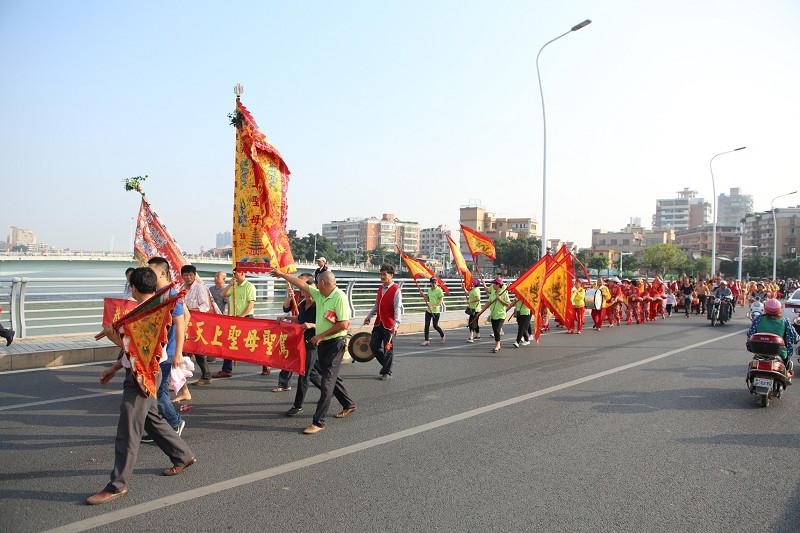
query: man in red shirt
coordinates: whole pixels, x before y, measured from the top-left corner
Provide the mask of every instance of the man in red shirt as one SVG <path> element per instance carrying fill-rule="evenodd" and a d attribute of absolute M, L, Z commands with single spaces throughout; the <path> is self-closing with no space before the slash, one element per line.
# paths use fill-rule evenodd
<path fill-rule="evenodd" d="M 402 294 L 398 285 L 393 282 L 394 270 L 393 265 L 383 264 L 380 268 L 380 277 L 382 284 L 378 290 L 375 304 L 370 312 L 364 320 L 364 325 L 368 325 L 374 315 L 377 318 L 371 334 L 370 345 L 371 350 L 382 367 L 378 379 L 385 380 L 391 379 L 393 368 L 393 344 L 392 340 L 399 327 L 402 311 Z"/>

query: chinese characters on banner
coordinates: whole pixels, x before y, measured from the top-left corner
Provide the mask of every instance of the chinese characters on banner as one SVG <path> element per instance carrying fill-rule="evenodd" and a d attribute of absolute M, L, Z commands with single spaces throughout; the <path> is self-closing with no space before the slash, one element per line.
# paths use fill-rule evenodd
<path fill-rule="evenodd" d="M 305 374 L 305 350 L 302 326 L 294 323 L 263 319 L 237 317 L 193 311 L 186 332 L 186 337 L 183 348 L 185 353 L 189 353 L 223 358 L 280 368 L 299 374 Z M 105 298 L 103 324 L 108 324 L 128 312 L 136 306 L 136 302 L 129 300 Z"/>

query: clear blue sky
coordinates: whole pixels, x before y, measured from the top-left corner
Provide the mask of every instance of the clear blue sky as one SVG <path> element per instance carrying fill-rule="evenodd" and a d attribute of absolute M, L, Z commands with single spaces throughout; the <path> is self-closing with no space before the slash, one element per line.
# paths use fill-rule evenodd
<path fill-rule="evenodd" d="M 800 4 L 796 0 L 652 1 L 511 1 L 183 2 L 7 1 L 0 3 L 0 62 L 4 79 L 0 87 L 0 237 L 13 225 L 34 230 L 42 242 L 79 249 L 108 249 L 113 234 L 117 251 L 130 249 L 130 224 L 138 209 L 138 195 L 123 191 L 123 178 L 148 173 L 145 189 L 151 202 L 186 252 L 214 246 L 214 235 L 232 226 L 234 132 L 226 116 L 234 106 L 233 84 L 244 84 L 243 101 L 293 171 L 289 191 L 289 227 L 307 235 L 331 220 L 391 213 L 427 227 L 445 224 L 456 227 L 460 205 L 476 201 L 502 216 L 541 216 L 542 118 L 534 58 L 543 44 L 588 17 L 594 23 L 548 46 L 540 59 L 548 122 L 548 235 L 590 244 L 591 228 L 618 229 L 637 216 L 649 227 L 656 201 L 689 186 L 712 201 L 709 161 L 714 154 L 745 145 L 747 149 L 714 160 L 717 193 L 736 187 L 755 196 L 756 210 L 768 210 L 771 198 L 799 187 Z M 779 206 L 800 204 L 799 195 L 777 201 Z"/>

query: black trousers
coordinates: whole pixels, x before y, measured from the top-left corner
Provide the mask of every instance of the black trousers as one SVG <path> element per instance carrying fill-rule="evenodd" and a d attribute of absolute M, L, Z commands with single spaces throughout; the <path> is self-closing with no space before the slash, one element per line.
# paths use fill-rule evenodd
<path fill-rule="evenodd" d="M 431 322 L 432 320 L 434 329 L 438 332 L 441 337 L 445 336 L 444 332 L 440 326 L 438 325 L 439 321 L 440 315 L 439 313 L 431 313 L 426 310 L 425 315 L 424 340 L 429 340 L 429 334 Z"/>
<path fill-rule="evenodd" d="M 471 308 L 469 314 L 468 312 L 469 320 L 468 327 L 470 331 L 479 334 L 480 330 L 479 325 L 479 321 L 476 317 L 477 312 Z"/>
<path fill-rule="evenodd" d="M 517 333 L 516 342 L 518 343 L 524 339 L 526 342 L 529 341 L 529 328 L 532 316 L 533 315 L 517 315 L 517 321 L 518 329 Z"/>
<path fill-rule="evenodd" d="M 324 427 L 325 418 L 332 399 L 334 395 L 344 409 L 356 406 L 348 394 L 344 383 L 339 374 L 344 352 L 346 337 L 343 336 L 320 342 L 317 347 L 320 376 L 321 393 L 313 419 L 313 424 L 320 427 Z"/>
<path fill-rule="evenodd" d="M 306 341 L 305 346 L 305 375 L 298 375 L 297 387 L 297 391 L 295 396 L 294 407 L 300 408 L 303 404 L 310 383 L 316 387 L 321 389 L 319 380 L 320 374 L 317 359 L 317 352 L 316 347 L 312 344 Z"/>
<path fill-rule="evenodd" d="M 391 375 L 393 368 L 393 345 L 387 351 L 386 344 L 392 339 L 392 334 L 391 330 L 385 328 L 380 324 L 376 324 L 371 332 L 370 345 L 371 350 L 377 360 L 381 365 L 380 375 Z"/>

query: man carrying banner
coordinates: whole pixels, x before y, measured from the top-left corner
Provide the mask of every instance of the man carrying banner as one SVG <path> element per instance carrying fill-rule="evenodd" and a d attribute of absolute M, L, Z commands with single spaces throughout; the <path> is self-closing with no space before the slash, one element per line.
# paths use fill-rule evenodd
<path fill-rule="evenodd" d="M 255 301 L 255 289 L 252 283 L 246 279 L 244 271 L 239 268 L 234 268 L 234 278 L 221 293 L 223 297 L 229 297 L 228 307 L 230 316 L 244 317 L 253 318 L 253 313 Z M 213 375 L 214 378 L 226 378 L 232 376 L 233 362 L 231 359 L 224 359 L 222 369 Z M 263 375 L 266 370 L 262 370 Z"/>
<path fill-rule="evenodd" d="M 337 287 L 334 274 L 328 270 L 319 275 L 316 288 L 296 277 L 276 269 L 269 273 L 274 277 L 284 279 L 314 300 L 317 309 L 315 326 L 316 334 L 311 339 L 312 344 L 317 345 L 320 376 L 321 393 L 312 424 L 303 431 L 304 434 L 317 434 L 325 428 L 325 418 L 333 395 L 341 403 L 343 410 L 334 416 L 338 418 L 345 418 L 356 410 L 356 405 L 349 396 L 339 373 L 344 353 L 347 331 L 349 327 L 350 313 L 346 295 Z"/>
<path fill-rule="evenodd" d="M 393 280 L 395 271 L 392 265 L 382 264 L 380 268 L 380 277 L 382 284 L 378 290 L 376 301 L 372 309 L 364 320 L 364 325 L 368 325 L 374 315 L 377 318 L 371 334 L 370 347 L 372 352 L 382 367 L 380 373 L 379 379 L 387 380 L 392 378 L 393 364 L 393 338 L 399 327 L 402 311 L 402 293 L 399 286 Z"/>
<path fill-rule="evenodd" d="M 107 385 L 121 367 L 126 369 L 119 419 L 115 443 L 115 462 L 109 482 L 103 490 L 87 498 L 87 504 L 94 505 L 107 503 L 128 493 L 128 482 L 136 463 L 141 435 L 146 431 L 163 452 L 169 457 L 173 466 L 162 473 L 166 476 L 176 475 L 195 462 L 195 455 L 178 434 L 158 412 L 156 398 L 142 393 L 130 368 L 130 361 L 126 353 L 110 367 L 103 371 L 100 376 L 101 386 Z M 136 268 L 131 275 L 132 295 L 137 302 L 142 303 L 156 293 L 156 277 L 154 271 L 146 267 Z M 113 326 L 108 325 L 104 332 L 109 339 L 124 350 L 125 346 L 118 332 Z M 169 378 L 160 371 L 156 376 L 157 380 Z M 165 359 L 163 351 L 161 355 Z"/>

